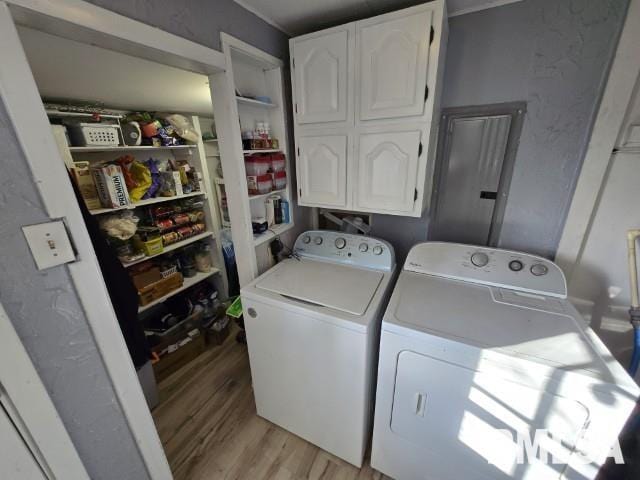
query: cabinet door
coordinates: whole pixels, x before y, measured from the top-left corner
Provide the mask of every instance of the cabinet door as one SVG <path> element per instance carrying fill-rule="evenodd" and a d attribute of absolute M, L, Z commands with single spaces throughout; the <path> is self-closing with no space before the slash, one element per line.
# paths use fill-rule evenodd
<path fill-rule="evenodd" d="M 346 162 L 348 139 L 347 135 L 326 135 L 322 136 L 314 136 L 300 137 L 298 141 L 299 155 L 298 170 L 300 203 L 322 206 L 346 206 Z"/>
<path fill-rule="evenodd" d="M 362 133 L 359 137 L 359 146 L 357 160 L 357 176 L 356 207 L 369 210 L 386 211 L 397 213 L 412 213 L 416 199 L 416 187 L 421 130 L 386 133 Z"/>
<path fill-rule="evenodd" d="M 352 27 L 347 27 L 324 35 L 306 39 L 292 41 L 295 91 L 295 102 L 296 120 L 298 124 L 346 121 L 348 109 L 348 59 L 349 37 L 352 33 Z"/>
<path fill-rule="evenodd" d="M 360 91 L 360 120 L 366 120 L 423 115 L 427 91 L 427 76 L 432 15 L 431 9 L 409 15 L 390 14 L 357 23 L 357 40 L 359 60 L 359 77 L 356 81 Z"/>

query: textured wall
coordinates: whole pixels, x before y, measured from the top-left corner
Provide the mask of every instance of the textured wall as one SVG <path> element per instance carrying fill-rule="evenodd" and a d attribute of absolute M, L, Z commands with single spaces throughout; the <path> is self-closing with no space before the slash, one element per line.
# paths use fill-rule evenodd
<path fill-rule="evenodd" d="M 220 51 L 220 32 L 225 32 L 280 58 L 288 58 L 288 49 L 287 36 L 231 0 L 87 0 L 91 3 L 121 14 Z"/>
<path fill-rule="evenodd" d="M 442 107 L 465 106 L 524 100 L 528 106 L 515 166 L 499 246 L 554 257 L 583 158 L 593 121 L 629 0 L 525 0 L 517 3 L 451 18 Z M 374 219 L 375 234 L 386 238 L 403 250 L 409 239 L 426 239 L 428 218 L 426 214 L 421 221 L 388 218 L 376 215 Z"/>
<path fill-rule="evenodd" d="M 0 155 L 4 172 L 0 179 L 0 243 L 2 247 L 0 258 L 0 299 L 33 361 L 92 479 L 146 479 L 147 474 L 123 415 L 96 347 L 66 267 L 55 267 L 42 272 L 37 270 L 21 230 L 21 226 L 48 221 L 47 216 L 2 103 L 0 103 Z"/>
<path fill-rule="evenodd" d="M 21 231 L 20 226 L 48 220 L 25 160 L 6 114 L 4 107 L 0 102 L 0 155 L 4 172 L 0 179 L 0 272 L 0 299 L 33 360 L 92 479 L 146 479 L 147 475 L 94 342 L 66 267 L 56 267 L 43 272 L 37 271 Z M 200 43 L 219 49 L 219 31 L 226 31 L 275 55 L 287 56 L 286 36 L 231 1 L 99 1 L 94 3 Z"/>

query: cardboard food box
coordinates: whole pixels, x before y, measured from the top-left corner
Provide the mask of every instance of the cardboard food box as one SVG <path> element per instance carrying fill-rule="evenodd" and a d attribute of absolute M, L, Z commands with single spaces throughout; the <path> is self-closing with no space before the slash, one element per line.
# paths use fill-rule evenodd
<path fill-rule="evenodd" d="M 183 282 L 183 277 L 181 273 L 175 273 L 165 278 L 161 278 L 158 281 L 147 284 L 141 288 L 138 288 L 139 300 L 140 306 L 144 306 L 166 295 L 172 291 L 182 286 Z"/>
<path fill-rule="evenodd" d="M 101 166 L 93 167 L 91 170 L 98 195 L 103 207 L 108 208 L 116 208 L 125 206 L 131 204 L 123 175 L 120 166 L 110 164 Z"/>
<path fill-rule="evenodd" d="M 101 208 L 101 204 L 92 175 L 89 162 L 75 162 L 71 169 L 72 176 L 88 209 L 93 210 Z"/>

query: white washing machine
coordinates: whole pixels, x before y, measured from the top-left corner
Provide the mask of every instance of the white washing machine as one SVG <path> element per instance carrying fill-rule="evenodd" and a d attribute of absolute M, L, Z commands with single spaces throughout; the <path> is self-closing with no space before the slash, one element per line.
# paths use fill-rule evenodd
<path fill-rule="evenodd" d="M 294 245 L 295 258 L 286 259 L 243 288 L 241 292 L 256 407 L 259 415 L 333 454 L 357 466 L 361 465 L 370 434 L 381 318 L 389 296 L 395 268 L 394 251 L 389 243 L 374 238 L 329 231 L 310 231 L 299 236 Z"/>
<path fill-rule="evenodd" d="M 374 468 L 398 480 L 529 479 L 593 479 L 601 462 L 616 440 L 640 393 L 639 389 L 566 298 L 565 276 L 556 264 L 532 255 L 495 249 L 434 242 L 416 245 L 410 252 L 383 317 L 371 463 Z M 555 457 L 545 459 L 544 451 L 535 455 L 536 428 L 538 445 Z"/>

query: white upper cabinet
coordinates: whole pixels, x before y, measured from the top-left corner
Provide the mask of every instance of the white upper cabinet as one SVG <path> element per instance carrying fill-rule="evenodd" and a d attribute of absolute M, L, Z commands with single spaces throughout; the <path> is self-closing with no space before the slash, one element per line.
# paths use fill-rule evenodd
<path fill-rule="evenodd" d="M 344 135 L 323 135 L 319 136 L 302 137 L 298 139 L 298 168 L 299 204 L 310 205 L 341 207 L 347 207 L 347 162 L 347 153 L 348 137 Z"/>
<path fill-rule="evenodd" d="M 433 169 L 430 164 L 433 160 L 439 120 L 439 98 L 444 68 L 444 54 L 448 30 L 445 0 L 435 1 L 290 39 L 297 171 L 300 205 L 419 217 L 426 208 Z"/>
<path fill-rule="evenodd" d="M 415 13 L 398 12 L 356 23 L 359 76 L 359 115 L 361 120 L 366 120 L 423 115 L 427 92 L 427 77 L 429 62 L 429 51 L 433 13 L 430 9 Z"/>
<path fill-rule="evenodd" d="M 420 150 L 421 130 L 386 133 L 364 133 L 359 136 L 357 172 L 357 185 L 355 193 L 355 208 L 357 209 L 399 214 L 411 214 L 418 196 L 417 186 L 418 160 Z"/>
<path fill-rule="evenodd" d="M 333 29 L 328 33 L 297 41 L 292 42 L 292 71 L 294 76 L 295 92 L 295 101 L 294 108 L 296 115 L 296 121 L 301 124 L 346 121 L 348 113 L 349 91 L 348 85 L 349 77 L 348 73 L 349 45 L 354 30 L 352 25 L 336 29 Z"/>

